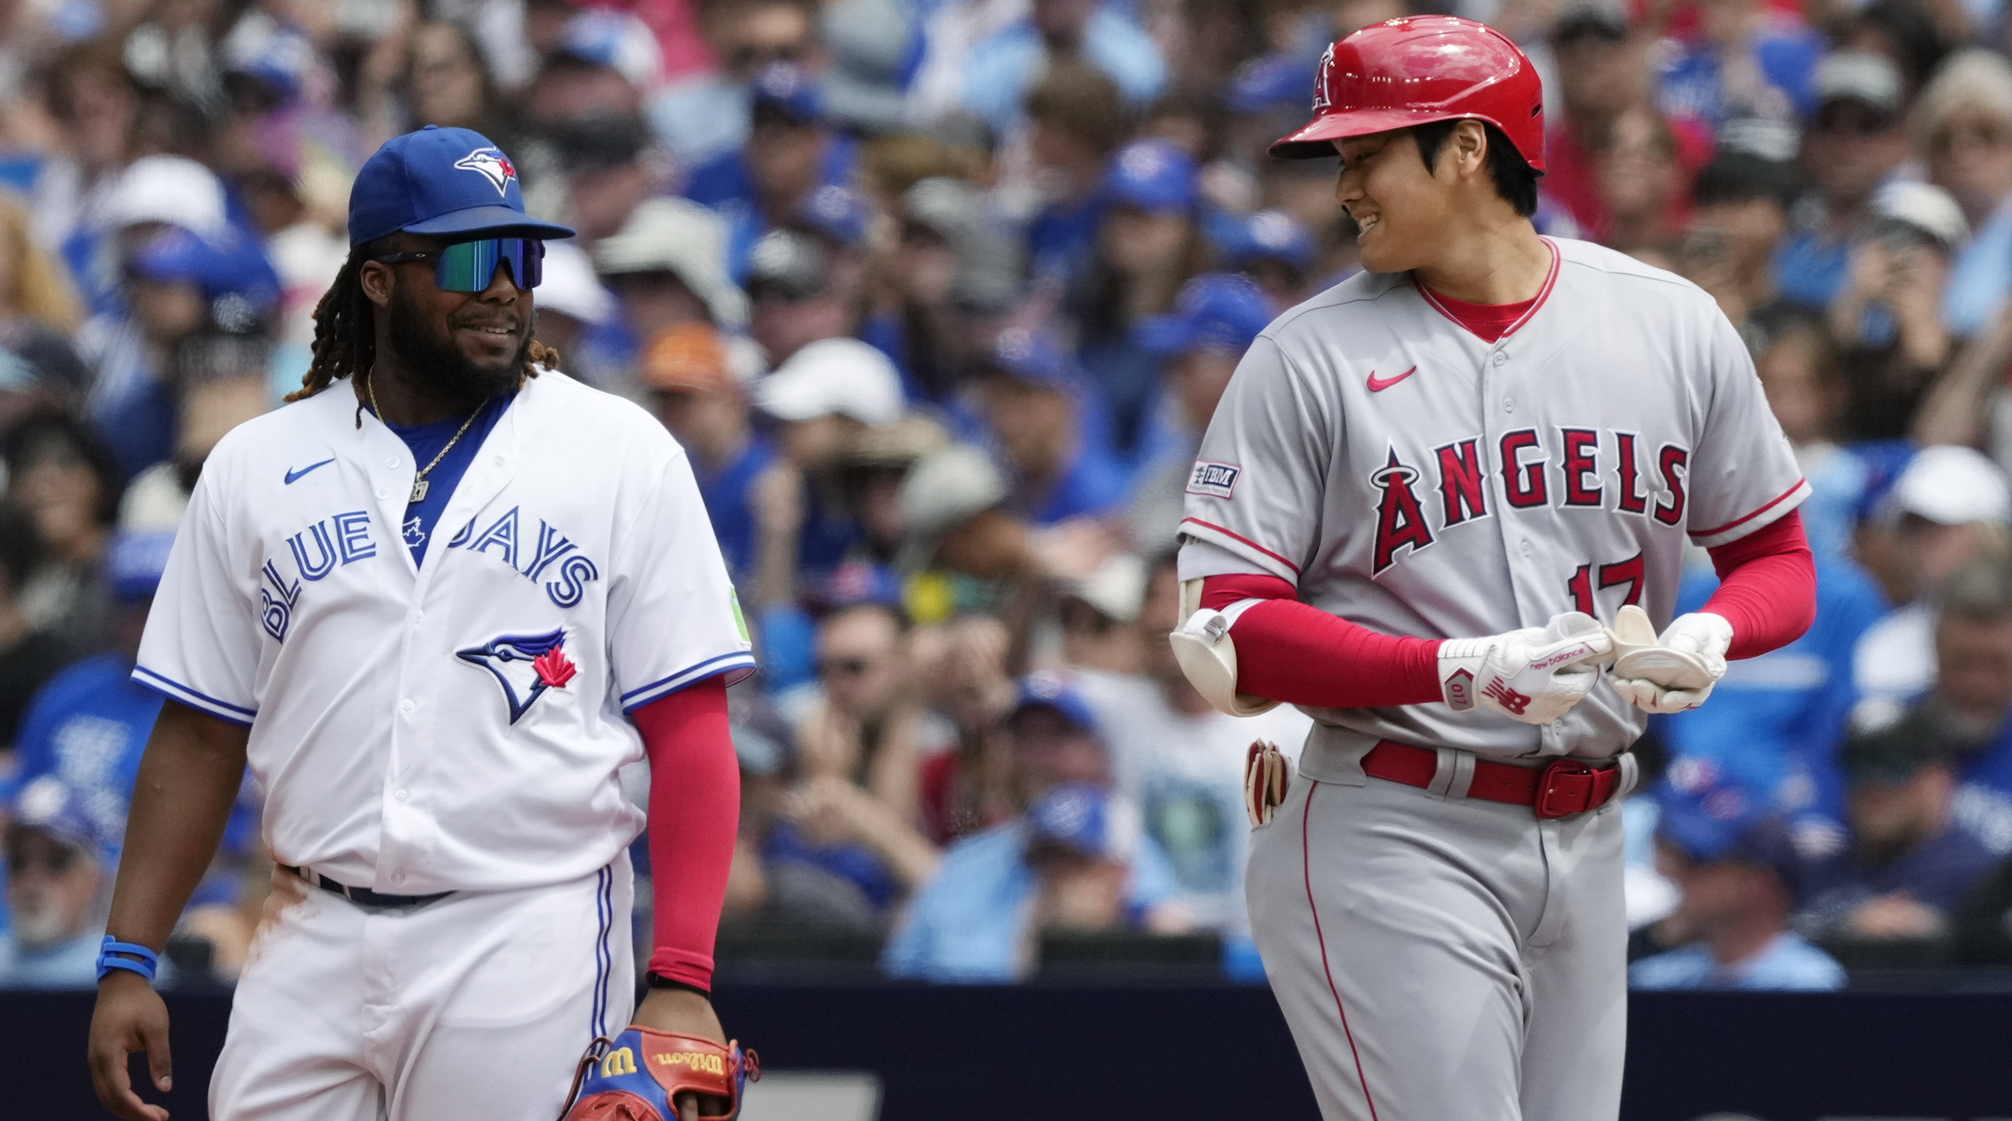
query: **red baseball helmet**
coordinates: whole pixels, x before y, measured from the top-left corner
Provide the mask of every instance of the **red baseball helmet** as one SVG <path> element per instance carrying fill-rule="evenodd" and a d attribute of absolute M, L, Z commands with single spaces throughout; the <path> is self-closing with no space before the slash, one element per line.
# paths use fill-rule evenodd
<path fill-rule="evenodd" d="M 1531 62 L 1510 39 L 1487 25 L 1456 17 L 1432 15 L 1397 19 L 1370 25 L 1332 44 L 1322 58 L 1312 99 L 1313 120 L 1270 145 L 1273 156 L 1301 159 L 1332 156 L 1334 140 L 1445 120 L 1475 118 L 1497 126 L 1534 170 L 1542 173 L 1544 128 L 1541 80 Z"/>

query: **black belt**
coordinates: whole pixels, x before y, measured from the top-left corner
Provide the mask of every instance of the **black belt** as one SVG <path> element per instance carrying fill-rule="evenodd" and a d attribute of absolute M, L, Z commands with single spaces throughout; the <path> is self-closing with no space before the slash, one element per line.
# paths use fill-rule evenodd
<path fill-rule="evenodd" d="M 401 895 L 382 893 L 364 888 L 351 887 L 324 875 L 312 874 L 298 866 L 279 865 L 280 870 L 294 875 L 327 891 L 342 896 L 359 905 L 386 908 L 415 908 L 438 900 L 454 893 L 449 891 L 421 895 Z"/>

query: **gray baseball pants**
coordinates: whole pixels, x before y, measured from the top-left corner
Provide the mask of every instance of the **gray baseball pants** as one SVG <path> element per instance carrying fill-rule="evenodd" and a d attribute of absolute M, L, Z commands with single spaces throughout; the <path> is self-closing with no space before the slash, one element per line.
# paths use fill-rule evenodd
<path fill-rule="evenodd" d="M 1326 1121 L 1613 1121 L 1618 1116 L 1626 1021 L 1621 815 L 1616 802 L 1574 817 L 1539 821 L 1530 808 L 1442 795 L 1333 766 L 1319 766 L 1327 782 L 1306 775 L 1308 759 L 1271 823 L 1254 829 L 1246 879 L 1253 934 Z"/>

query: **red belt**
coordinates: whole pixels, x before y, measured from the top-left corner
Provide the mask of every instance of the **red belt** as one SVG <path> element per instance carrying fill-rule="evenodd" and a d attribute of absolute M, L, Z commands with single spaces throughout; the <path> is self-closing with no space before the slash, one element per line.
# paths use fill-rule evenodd
<path fill-rule="evenodd" d="M 1476 759 L 1466 797 L 1531 807 L 1537 819 L 1564 817 L 1596 809 L 1611 799 L 1620 782 L 1619 766 L 1594 767 L 1575 759 L 1557 758 L 1541 768 L 1530 768 Z M 1377 743 L 1362 759 L 1363 770 L 1371 776 L 1422 788 L 1430 788 L 1438 770 L 1439 752 L 1430 749 L 1384 740 Z"/>

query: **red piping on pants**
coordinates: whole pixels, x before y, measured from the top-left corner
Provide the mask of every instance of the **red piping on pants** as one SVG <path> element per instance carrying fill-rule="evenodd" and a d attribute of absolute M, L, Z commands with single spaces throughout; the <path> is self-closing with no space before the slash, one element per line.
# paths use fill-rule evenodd
<path fill-rule="evenodd" d="M 1312 801 L 1320 783 L 1314 780 L 1310 783 L 1302 824 L 1303 867 L 1307 897 L 1314 924 L 1328 986 L 1332 995 L 1348 1042 L 1372 1121 L 1380 1121 L 1367 1083 L 1359 1053 L 1334 981 L 1311 884 L 1309 831 Z"/>

